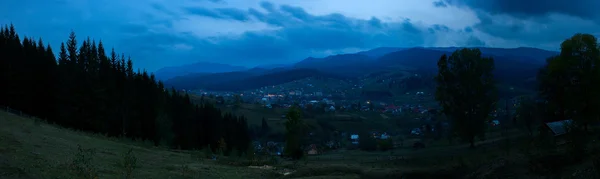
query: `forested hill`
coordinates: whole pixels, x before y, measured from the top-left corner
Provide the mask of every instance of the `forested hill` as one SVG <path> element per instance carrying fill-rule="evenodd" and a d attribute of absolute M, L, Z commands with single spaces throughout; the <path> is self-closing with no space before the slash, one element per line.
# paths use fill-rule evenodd
<path fill-rule="evenodd" d="M 193 104 L 187 94 L 181 94 L 174 90 L 166 90 L 161 82 L 157 82 L 154 76 L 144 71 L 134 71 L 132 61 L 123 55 L 119 55 L 113 50 L 107 55 L 103 43 L 88 39 L 77 43 L 75 32 L 71 33 L 66 43 L 62 43 L 57 58 L 49 45 L 45 45 L 43 41 L 18 36 L 13 26 L 0 28 L 0 85 L 0 105 L 17 109 L 29 114 L 66 127 L 114 136 L 122 136 L 153 141 L 156 145 L 161 144 L 184 149 L 198 149 L 207 146 L 218 146 L 217 142 L 221 140 L 227 143 L 225 153 L 235 150 L 244 150 L 249 144 L 248 129 L 245 118 L 222 113 L 218 108 L 204 104 Z"/>

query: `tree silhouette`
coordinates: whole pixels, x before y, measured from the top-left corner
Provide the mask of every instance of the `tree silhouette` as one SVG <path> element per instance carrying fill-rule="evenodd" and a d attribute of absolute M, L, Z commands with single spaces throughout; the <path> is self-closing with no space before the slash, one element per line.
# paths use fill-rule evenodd
<path fill-rule="evenodd" d="M 185 149 L 199 149 L 210 145 L 215 146 L 222 137 L 227 144 L 227 150 L 245 151 L 250 141 L 245 117 L 222 114 L 220 110 L 209 104 L 193 104 L 189 95 L 166 89 L 163 83 L 155 79 L 154 75 L 142 70 L 134 71 L 133 62 L 124 55 L 117 55 L 113 48 L 108 57 L 104 44 L 88 38 L 79 43 L 76 34 L 71 32 L 66 43 L 61 43 L 57 58 L 50 47 L 44 44 L 41 39 L 35 40 L 25 37 L 21 39 L 16 32 L 14 26 L 0 28 L 0 83 L 4 85 L 0 89 L 0 106 L 7 106 L 68 128 L 104 134 L 110 136 L 119 136 L 152 141 L 156 145 L 160 144 Z"/>
<path fill-rule="evenodd" d="M 492 58 L 482 58 L 480 49 L 465 49 L 454 51 L 450 57 L 443 55 L 438 62 L 438 74 L 435 78 L 437 83 L 436 94 L 436 98 L 442 107 L 443 112 L 452 120 L 453 130 L 462 138 L 469 141 L 471 148 L 475 147 L 474 142 L 475 137 L 483 134 L 486 124 L 486 120 L 493 109 L 497 100 L 497 92 L 493 78 L 492 72 L 494 68 L 494 62 Z"/>
<path fill-rule="evenodd" d="M 299 159 L 303 156 L 302 143 L 302 138 L 304 134 L 305 130 L 305 124 L 301 117 L 301 113 L 298 108 L 294 106 L 289 109 L 286 116 L 287 119 L 285 123 L 286 131 L 285 135 L 286 137 L 285 154 L 295 159 Z"/>
<path fill-rule="evenodd" d="M 539 94 L 548 104 L 548 112 L 547 116 L 552 121 L 572 119 L 586 130 L 589 124 L 599 119 L 600 113 L 598 109 L 600 106 L 600 52 L 597 40 L 593 35 L 587 34 L 577 34 L 572 37 L 564 41 L 561 45 L 561 51 L 560 55 L 548 59 L 546 64 L 540 71 L 538 75 L 539 87 Z"/>

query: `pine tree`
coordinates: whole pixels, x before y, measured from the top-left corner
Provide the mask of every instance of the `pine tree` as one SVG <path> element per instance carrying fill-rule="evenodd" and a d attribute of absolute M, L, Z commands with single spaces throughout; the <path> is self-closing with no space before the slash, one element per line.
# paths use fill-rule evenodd
<path fill-rule="evenodd" d="M 156 80 L 155 76 L 143 70 L 134 73 L 132 60 L 111 50 L 110 57 L 106 55 L 104 45 L 101 41 L 97 43 L 89 38 L 78 45 L 75 33 L 71 32 L 66 43 L 61 43 L 57 60 L 50 46 L 45 46 L 40 38 L 36 41 L 26 37 L 21 41 L 13 26 L 0 28 L 0 83 L 7 84 L 0 90 L 0 104 L 46 119 L 50 122 L 70 128 L 114 136 L 120 136 L 153 141 L 157 145 L 161 144 L 184 149 L 199 149 L 210 145 L 217 146 L 221 138 L 227 144 L 224 153 L 234 150 L 245 151 L 249 145 L 248 126 L 244 117 L 227 114 L 222 114 L 220 110 L 208 104 L 192 104 L 189 94 L 181 94 L 174 90 L 168 91 L 162 82 Z"/>

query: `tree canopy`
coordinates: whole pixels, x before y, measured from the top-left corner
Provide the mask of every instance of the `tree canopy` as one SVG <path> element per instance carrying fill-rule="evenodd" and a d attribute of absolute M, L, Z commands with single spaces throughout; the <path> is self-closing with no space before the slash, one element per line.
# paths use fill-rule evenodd
<path fill-rule="evenodd" d="M 561 54 L 548 59 L 546 64 L 540 71 L 538 75 L 539 89 L 539 94 L 546 102 L 548 107 L 545 121 L 556 121 L 570 119 L 575 120 L 578 125 L 585 127 L 593 121 L 597 121 L 600 116 L 600 77 L 600 52 L 597 40 L 593 35 L 587 34 L 576 34 L 561 44 Z"/>
<path fill-rule="evenodd" d="M 57 60 L 50 45 L 45 45 L 41 39 L 36 42 L 33 38 L 19 37 L 13 25 L 0 28 L 0 85 L 0 106 L 7 106 L 65 127 L 113 136 L 119 136 L 152 141 L 155 145 L 163 144 L 184 149 L 197 149 L 209 146 L 216 146 L 219 139 L 223 138 L 227 144 L 227 149 L 245 151 L 250 142 L 247 133 L 247 125 L 244 117 L 221 113 L 219 109 L 207 104 L 195 104 L 191 102 L 189 94 L 170 89 L 166 89 L 162 82 L 158 82 L 153 75 L 143 70 L 134 71 L 132 60 L 124 55 L 119 55 L 113 50 L 107 53 L 103 43 L 89 38 L 79 42 L 72 31 L 67 42 L 61 44 Z"/>
<path fill-rule="evenodd" d="M 479 49 L 465 49 L 454 51 L 448 58 L 445 54 L 438 60 L 438 67 L 439 71 L 435 79 L 437 83 L 435 97 L 439 102 L 443 111 L 452 121 L 453 130 L 462 138 L 469 141 L 472 147 L 474 147 L 474 138 L 479 135 L 483 135 L 486 124 L 486 120 L 495 107 L 497 99 L 497 92 L 493 78 L 492 72 L 494 68 L 494 62 L 492 58 L 485 58 L 481 56 L 482 54 Z"/>
<path fill-rule="evenodd" d="M 285 125 L 286 131 L 285 135 L 286 137 L 285 154 L 293 158 L 294 159 L 298 159 L 302 157 L 304 152 L 302 148 L 302 139 L 305 134 L 305 124 L 301 117 L 301 110 L 294 106 L 289 109 L 286 115 L 287 121 L 286 119 Z"/>

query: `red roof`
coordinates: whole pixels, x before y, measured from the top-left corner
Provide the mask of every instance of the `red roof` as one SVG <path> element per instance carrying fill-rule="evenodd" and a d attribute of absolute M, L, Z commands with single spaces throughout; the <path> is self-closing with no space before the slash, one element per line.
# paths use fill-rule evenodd
<path fill-rule="evenodd" d="M 399 109 L 400 107 L 399 106 L 389 105 L 385 108 L 388 109 Z"/>

